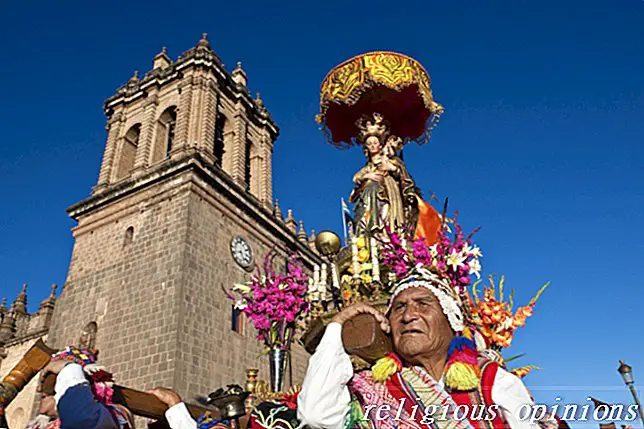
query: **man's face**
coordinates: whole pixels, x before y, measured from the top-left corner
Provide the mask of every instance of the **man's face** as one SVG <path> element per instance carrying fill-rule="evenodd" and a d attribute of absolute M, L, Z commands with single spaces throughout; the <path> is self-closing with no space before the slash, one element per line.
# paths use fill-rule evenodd
<path fill-rule="evenodd" d="M 400 357 L 409 363 L 414 364 L 419 363 L 419 359 L 437 353 L 447 354 L 448 347 L 453 335 L 450 325 L 437 299 L 430 290 L 420 287 L 411 287 L 398 295 L 393 302 L 389 318 L 393 340 L 394 349 Z"/>
<path fill-rule="evenodd" d="M 39 414 L 47 415 L 49 417 L 54 418 L 58 418 L 56 403 L 54 396 L 43 393 L 41 398 L 39 410 Z"/>
<path fill-rule="evenodd" d="M 50 373 L 41 372 L 39 381 L 36 391 L 41 394 L 41 399 L 39 407 L 39 414 L 42 414 L 52 418 L 58 418 L 57 406 L 53 392 L 54 390 L 55 376 Z"/>

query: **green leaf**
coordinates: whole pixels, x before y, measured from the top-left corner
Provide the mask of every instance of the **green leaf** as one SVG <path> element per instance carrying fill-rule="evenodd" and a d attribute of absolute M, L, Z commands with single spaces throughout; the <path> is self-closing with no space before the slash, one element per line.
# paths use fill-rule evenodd
<path fill-rule="evenodd" d="M 506 363 L 520 358 L 526 355 L 525 354 L 525 353 L 508 358 L 504 358 L 504 362 Z"/>

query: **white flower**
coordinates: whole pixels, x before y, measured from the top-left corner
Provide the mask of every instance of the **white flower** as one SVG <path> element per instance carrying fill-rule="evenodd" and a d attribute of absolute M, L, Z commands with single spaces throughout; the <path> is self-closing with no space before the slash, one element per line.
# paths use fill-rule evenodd
<path fill-rule="evenodd" d="M 250 292 L 250 287 L 244 284 L 235 284 L 232 290 L 239 291 L 244 294 L 246 294 Z"/>
<path fill-rule="evenodd" d="M 436 258 L 436 257 L 438 254 L 437 248 L 437 244 L 434 244 L 429 248 L 430 254 L 433 257 L 431 258 Z"/>
<path fill-rule="evenodd" d="M 472 248 L 469 244 L 469 243 L 466 242 L 463 247 L 462 251 L 461 252 L 467 257 L 469 257 L 473 249 Z"/>
<path fill-rule="evenodd" d="M 246 308 L 247 306 L 247 302 L 245 299 L 241 299 L 241 300 L 236 301 L 234 305 L 234 308 L 238 310 L 242 310 Z"/>
<path fill-rule="evenodd" d="M 478 246 L 474 246 L 471 250 L 470 255 L 476 257 L 481 257 L 483 256 L 481 251 L 479 247 Z"/>
<path fill-rule="evenodd" d="M 469 263 L 470 268 L 469 273 L 470 274 L 475 274 L 477 277 L 477 279 L 480 279 L 480 275 L 481 265 L 478 259 L 477 258 L 473 258 Z"/>
<path fill-rule="evenodd" d="M 499 332 L 512 328 L 513 322 L 512 318 L 506 318 L 499 326 L 499 328 L 495 331 Z"/>
<path fill-rule="evenodd" d="M 466 259 L 467 258 L 460 253 L 461 252 L 456 252 L 452 250 L 447 259 L 447 265 L 451 265 L 454 271 L 455 271 L 461 266 L 463 266 Z"/>

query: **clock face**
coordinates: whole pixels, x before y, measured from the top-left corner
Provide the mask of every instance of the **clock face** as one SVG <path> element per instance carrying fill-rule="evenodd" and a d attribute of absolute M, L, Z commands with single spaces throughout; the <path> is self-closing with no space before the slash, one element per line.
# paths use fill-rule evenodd
<path fill-rule="evenodd" d="M 252 250 L 250 246 L 244 238 L 240 236 L 235 236 L 231 242 L 231 251 L 233 258 L 237 264 L 246 269 L 252 267 L 253 263 L 253 254 Z"/>

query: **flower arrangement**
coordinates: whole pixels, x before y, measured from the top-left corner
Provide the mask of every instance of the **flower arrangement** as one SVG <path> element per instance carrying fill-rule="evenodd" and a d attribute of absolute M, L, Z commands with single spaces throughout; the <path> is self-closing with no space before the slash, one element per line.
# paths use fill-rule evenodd
<path fill-rule="evenodd" d="M 273 262 L 276 255 L 274 251 L 270 251 L 264 257 L 263 270 L 258 267 L 251 280 L 243 284 L 238 284 L 234 286 L 231 293 L 225 291 L 228 297 L 235 302 L 234 306 L 248 316 L 258 332 L 257 339 L 264 342 L 268 349 L 276 349 L 289 350 L 291 346 L 296 327 L 296 321 L 309 311 L 309 305 L 305 298 L 307 293 L 308 277 L 304 272 L 300 263 L 295 255 L 291 255 L 286 264 L 285 273 L 276 273 Z"/>
<path fill-rule="evenodd" d="M 533 308 L 541 294 L 548 286 L 549 282 L 543 286 L 527 305 L 520 307 L 512 314 L 514 302 L 514 290 L 509 294 L 508 302 L 504 301 L 503 292 L 505 278 L 501 277 L 498 287 L 499 295 L 497 300 L 496 293 L 497 288 L 492 275 L 489 279 L 490 286 L 484 286 L 483 297 L 479 298 L 476 286 L 479 282 L 473 287 L 472 294 L 473 303 L 472 310 L 473 319 L 487 343 L 491 348 L 497 351 L 510 346 L 516 329 L 525 325 L 525 320 L 533 314 Z"/>
<path fill-rule="evenodd" d="M 530 301 L 527 305 L 518 308 L 513 315 L 514 297 L 514 289 L 509 293 L 508 302 L 504 301 L 503 291 L 505 279 L 502 275 L 498 286 L 498 299 L 497 295 L 497 288 L 493 276 L 489 277 L 490 286 L 484 286 L 483 297 L 479 298 L 477 289 L 478 281 L 473 285 L 471 301 L 472 318 L 477 330 L 484 338 L 487 346 L 494 353 L 494 358 L 504 364 L 515 358 L 503 359 L 500 354 L 501 349 L 510 347 L 516 329 L 525 325 L 526 319 L 533 315 L 533 308 L 540 296 L 550 283 L 544 285 Z M 527 365 L 509 371 L 522 378 L 534 369 L 539 369 L 535 366 Z"/>
<path fill-rule="evenodd" d="M 382 241 L 382 252 L 383 264 L 389 268 L 394 273 L 396 278 L 401 278 L 411 271 L 416 265 L 421 265 L 435 272 L 440 276 L 448 280 L 450 284 L 459 293 L 464 293 L 465 287 L 471 284 L 471 274 L 480 277 L 481 266 L 479 258 L 483 256 L 480 250 L 472 241 L 472 236 L 479 230 L 476 229 L 466 237 L 460 224 L 454 219 L 454 232 L 444 223 L 439 230 L 437 242 L 432 245 L 428 246 L 424 237 L 419 237 L 411 242 L 411 252 L 407 249 L 408 245 L 405 239 L 405 232 L 399 233 L 386 229 L 387 239 Z"/>

